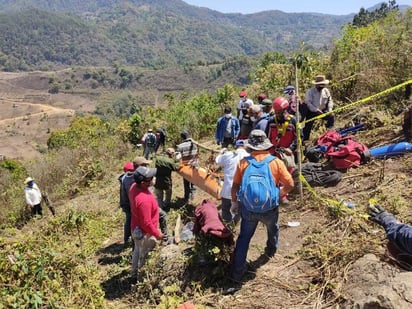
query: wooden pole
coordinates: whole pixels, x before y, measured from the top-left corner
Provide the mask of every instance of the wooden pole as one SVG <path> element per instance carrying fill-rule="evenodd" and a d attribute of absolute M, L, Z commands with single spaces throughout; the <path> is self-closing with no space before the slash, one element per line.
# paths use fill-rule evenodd
<path fill-rule="evenodd" d="M 298 171 L 299 175 L 301 175 L 302 165 L 302 145 L 300 137 L 300 131 L 301 129 L 299 123 L 300 123 L 299 98 L 299 94 L 298 75 L 297 60 L 295 57 L 294 61 L 295 77 L 295 84 L 297 105 L 296 112 L 297 124 L 295 129 L 296 131 L 296 136 L 298 136 L 298 153 L 297 151 L 298 159 Z M 303 189 L 302 182 L 298 181 L 299 190 L 301 202 L 303 202 Z"/>
<path fill-rule="evenodd" d="M 207 150 L 210 151 L 217 153 L 220 153 L 221 150 L 216 149 L 205 146 L 196 141 L 192 139 L 190 139 L 192 143 L 198 146 L 199 147 Z"/>

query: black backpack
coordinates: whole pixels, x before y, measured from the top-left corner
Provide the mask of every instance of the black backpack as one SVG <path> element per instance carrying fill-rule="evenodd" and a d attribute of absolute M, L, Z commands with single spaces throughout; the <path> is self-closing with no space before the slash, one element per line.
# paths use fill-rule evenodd
<path fill-rule="evenodd" d="M 328 170 L 320 163 L 303 163 L 301 170 L 302 174 L 310 186 L 314 187 L 317 186 L 325 186 L 323 187 L 333 186 L 337 185 L 340 181 L 342 177 L 342 173 L 336 170 Z M 297 168 L 292 174 L 295 184 L 295 188 L 297 188 L 299 183 L 299 172 Z"/>
<path fill-rule="evenodd" d="M 148 147 L 154 147 L 156 143 L 156 138 L 155 134 L 151 133 L 148 133 L 148 134 L 145 140 L 145 145 Z"/>

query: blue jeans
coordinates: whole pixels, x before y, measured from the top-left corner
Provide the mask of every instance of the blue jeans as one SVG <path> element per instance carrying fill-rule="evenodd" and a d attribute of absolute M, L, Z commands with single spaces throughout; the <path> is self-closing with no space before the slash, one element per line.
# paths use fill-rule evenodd
<path fill-rule="evenodd" d="M 240 232 L 236 242 L 231 273 L 231 277 L 235 280 L 240 281 L 247 269 L 247 265 L 246 260 L 249 247 L 250 241 L 254 234 L 259 221 L 266 225 L 267 232 L 267 239 L 265 251 L 265 254 L 271 257 L 275 254 L 278 246 L 279 228 L 278 223 L 279 211 L 278 207 L 265 213 L 253 213 L 248 211 L 239 204 L 241 215 L 241 223 Z"/>

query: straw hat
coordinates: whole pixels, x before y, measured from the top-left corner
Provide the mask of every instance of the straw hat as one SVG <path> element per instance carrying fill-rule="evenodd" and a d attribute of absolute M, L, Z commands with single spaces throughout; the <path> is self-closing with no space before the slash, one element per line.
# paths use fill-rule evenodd
<path fill-rule="evenodd" d="M 319 75 L 317 76 L 316 76 L 314 81 L 313 82 L 314 85 L 327 85 L 331 82 L 325 78 L 325 75 Z"/>

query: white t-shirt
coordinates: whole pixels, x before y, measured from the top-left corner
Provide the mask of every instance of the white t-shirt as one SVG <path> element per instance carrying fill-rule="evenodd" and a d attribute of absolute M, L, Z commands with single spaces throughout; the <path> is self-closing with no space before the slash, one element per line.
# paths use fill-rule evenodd
<path fill-rule="evenodd" d="M 37 185 L 34 183 L 32 187 L 30 187 L 26 186 L 24 190 L 25 194 L 26 203 L 31 206 L 32 206 L 40 204 L 42 200 L 42 196 L 40 191 Z"/>
<path fill-rule="evenodd" d="M 247 99 L 244 101 L 241 99 L 238 104 L 237 109 L 239 112 L 239 120 L 242 120 L 243 118 L 243 113 L 242 109 L 247 109 L 253 105 L 254 105 L 254 103 L 251 99 Z"/>
<path fill-rule="evenodd" d="M 223 172 L 224 174 L 224 180 L 222 189 L 221 194 L 222 198 L 231 199 L 231 190 L 233 182 L 233 179 L 238 162 L 244 157 L 249 155 L 245 149 L 240 148 L 233 151 L 235 152 L 229 151 L 224 153 L 217 156 L 215 160 L 216 163 L 224 168 Z"/>

